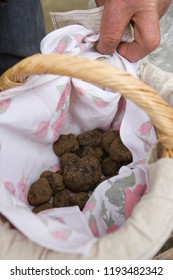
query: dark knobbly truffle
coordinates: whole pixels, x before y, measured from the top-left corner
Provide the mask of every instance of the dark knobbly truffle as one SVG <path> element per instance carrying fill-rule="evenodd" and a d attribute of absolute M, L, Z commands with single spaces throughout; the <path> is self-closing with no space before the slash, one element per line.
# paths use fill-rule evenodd
<path fill-rule="evenodd" d="M 107 157 L 107 158 L 103 160 L 101 164 L 103 175 L 108 176 L 106 177 L 114 176 L 118 174 L 119 170 L 122 165 L 120 162 L 113 161 L 110 157 Z"/>
<path fill-rule="evenodd" d="M 61 174 L 53 172 L 48 170 L 49 171 L 44 171 L 41 175 L 40 177 L 42 178 L 46 178 L 50 185 L 52 189 L 53 195 L 54 195 L 59 192 L 65 189 L 65 186 L 63 182 L 63 176 Z"/>
<path fill-rule="evenodd" d="M 89 198 L 89 195 L 85 192 L 79 192 L 81 193 L 72 194 L 70 197 L 70 205 L 73 206 L 78 205 L 81 211 L 83 209 L 87 202 Z"/>
<path fill-rule="evenodd" d="M 101 169 L 100 163 L 99 162 L 96 158 L 87 156 L 76 160 L 74 164 L 70 166 L 66 165 L 64 168 L 64 174 L 63 172 L 64 182 L 66 186 L 66 187 L 73 191 L 77 192 L 84 191 L 86 192 L 90 190 L 93 190 L 95 185 L 100 179 L 102 174 Z"/>
<path fill-rule="evenodd" d="M 48 181 L 44 178 L 41 178 L 34 183 L 31 186 L 28 193 L 28 201 L 30 205 L 35 206 L 42 204 L 49 201 L 52 195 L 52 190 Z"/>
<path fill-rule="evenodd" d="M 53 205 L 51 203 L 47 202 L 47 203 L 42 204 L 38 206 L 35 206 L 32 210 L 32 212 L 36 214 L 42 211 L 47 210 L 53 208 Z"/>
<path fill-rule="evenodd" d="M 80 154 L 80 157 L 88 156 L 92 156 L 98 159 L 100 163 L 102 161 L 105 155 L 105 154 L 101 147 L 99 146 L 95 148 L 88 146 L 84 146 L 83 149 Z"/>
<path fill-rule="evenodd" d="M 64 190 L 60 192 L 55 195 L 53 199 L 53 206 L 56 207 L 65 207 L 70 206 L 70 192 L 69 194 L 68 190 Z"/>
<path fill-rule="evenodd" d="M 121 162 L 125 161 L 130 162 L 132 161 L 132 155 L 130 151 L 128 149 L 123 143 L 120 137 L 116 137 L 112 142 L 110 145 L 109 150 L 110 158 L 115 161 Z"/>
<path fill-rule="evenodd" d="M 100 130 L 96 129 L 92 130 L 82 133 L 77 136 L 77 139 L 80 145 L 83 146 L 87 146 L 96 147 L 100 145 L 102 138 L 102 132 Z"/>
<path fill-rule="evenodd" d="M 75 135 L 71 133 L 72 134 L 63 135 L 65 134 L 60 135 L 58 139 L 53 145 L 53 149 L 56 155 L 61 156 L 65 153 L 72 152 L 73 152 L 79 149 L 79 144 Z"/>
<path fill-rule="evenodd" d="M 109 149 L 110 145 L 113 141 L 119 134 L 119 132 L 115 131 L 108 131 L 104 133 L 103 133 L 101 145 L 102 149 L 107 153 L 108 156 L 109 153 Z"/>
<path fill-rule="evenodd" d="M 60 161 L 61 165 L 61 169 L 63 170 L 66 164 L 73 164 L 73 162 L 75 162 L 78 158 L 79 160 L 79 156 L 74 153 L 69 153 L 71 152 L 67 153 L 66 153 L 61 156 Z"/>
<path fill-rule="evenodd" d="M 35 206 L 32 211 L 35 213 L 54 207 L 65 207 L 78 205 L 81 210 L 83 209 L 89 197 L 88 192 L 92 191 L 104 180 L 110 177 L 117 175 L 121 166 L 129 164 L 132 160 L 132 154 L 122 142 L 119 132 L 115 131 L 110 131 L 104 132 L 98 129 L 94 129 L 80 134 L 76 137 L 74 134 L 60 135 L 59 139 L 53 144 L 53 149 L 57 156 L 59 156 L 61 169 L 57 172 L 53 172 L 49 170 L 44 171 L 40 176 L 40 179 L 31 186 L 28 195 L 28 201 L 30 205 Z M 49 202 L 52 197 L 53 205 Z"/>

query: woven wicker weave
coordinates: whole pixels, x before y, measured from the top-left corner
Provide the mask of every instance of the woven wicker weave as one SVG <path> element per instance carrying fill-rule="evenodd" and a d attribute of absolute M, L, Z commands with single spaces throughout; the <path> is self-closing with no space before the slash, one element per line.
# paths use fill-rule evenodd
<path fill-rule="evenodd" d="M 98 61 L 74 56 L 53 54 L 49 55 L 36 54 L 23 60 L 5 72 L 0 78 L 0 91 L 4 90 L 21 85 L 22 85 L 27 77 L 36 74 L 54 74 L 70 76 L 82 79 L 84 81 L 108 87 L 115 91 L 119 92 L 126 97 L 130 99 L 143 109 L 149 116 L 157 130 L 160 141 L 164 148 L 162 157 L 173 157 L 173 143 L 172 139 L 173 115 L 173 110 L 159 95 L 156 91 L 128 73 L 115 68 L 105 63 Z"/>
<path fill-rule="evenodd" d="M 91 83 L 95 83 L 102 86 L 111 88 L 114 91 L 120 92 L 125 97 L 130 99 L 134 102 L 146 112 L 157 129 L 158 137 L 163 147 L 163 152 L 161 157 L 173 157 L 173 139 L 172 135 L 173 121 L 173 110 L 159 95 L 154 89 L 146 85 L 139 79 L 133 76 L 128 73 L 115 68 L 114 67 L 102 62 L 74 56 L 53 54 L 49 55 L 36 54 L 23 60 L 5 72 L 0 78 L 0 92 L 21 85 L 25 82 L 26 78 L 32 75 L 55 74 L 75 77 Z M 159 258 L 164 258 L 164 255 L 162 254 Z"/>

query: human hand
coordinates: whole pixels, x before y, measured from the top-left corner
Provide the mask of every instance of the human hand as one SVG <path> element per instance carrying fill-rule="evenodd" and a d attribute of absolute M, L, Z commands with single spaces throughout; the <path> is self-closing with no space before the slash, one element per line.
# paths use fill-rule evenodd
<path fill-rule="evenodd" d="M 96 47 L 99 52 L 105 54 L 112 54 L 116 50 L 124 57 L 130 61 L 134 62 L 144 57 L 152 51 L 157 48 L 160 43 L 160 27 L 159 20 L 164 14 L 168 8 L 172 0 L 141 0 L 143 1 L 135 0 L 96 0 L 97 7 L 104 5 L 104 10 L 101 24 L 100 37 Z M 122 37 L 129 22 L 131 22 L 133 26 L 134 30 L 134 41 L 130 43 L 120 42 Z"/>

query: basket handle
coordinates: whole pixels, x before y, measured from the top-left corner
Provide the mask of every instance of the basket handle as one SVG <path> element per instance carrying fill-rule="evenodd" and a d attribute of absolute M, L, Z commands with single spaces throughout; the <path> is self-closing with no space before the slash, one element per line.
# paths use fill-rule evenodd
<path fill-rule="evenodd" d="M 75 77 L 91 83 L 95 83 L 102 86 L 111 88 L 114 91 L 120 92 L 125 97 L 131 100 L 144 110 L 148 115 L 154 125 L 157 129 L 159 139 L 164 148 L 163 150 L 162 157 L 173 157 L 173 131 L 172 133 L 173 125 L 173 110 L 159 95 L 154 89 L 146 85 L 139 79 L 126 72 L 116 68 L 103 62 L 86 58 L 64 54 L 37 54 L 24 59 L 8 70 L 0 77 L 0 90 L 4 90 L 21 85 L 22 85 L 27 77 L 32 75 L 51 74 L 55 74 Z"/>

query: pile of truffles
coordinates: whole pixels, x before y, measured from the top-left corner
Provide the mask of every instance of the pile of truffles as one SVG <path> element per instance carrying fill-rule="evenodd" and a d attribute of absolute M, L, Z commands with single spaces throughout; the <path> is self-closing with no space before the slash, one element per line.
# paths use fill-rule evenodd
<path fill-rule="evenodd" d="M 129 164 L 132 160 L 132 156 L 130 151 L 123 144 L 120 137 L 119 132 L 113 131 L 104 132 L 98 129 L 96 129 L 77 135 L 71 134 L 65 135 L 61 135 L 53 145 L 53 150 L 60 160 L 61 168 L 58 172 L 53 172 L 48 170 L 43 172 L 38 180 L 30 186 L 28 197 L 28 201 L 30 205 L 35 207 L 31 210 L 35 213 L 54 207 L 62 207 L 78 205 L 81 211 L 89 198 L 89 194 L 94 190 L 99 183 L 103 180 L 118 174 L 120 167 Z"/>

